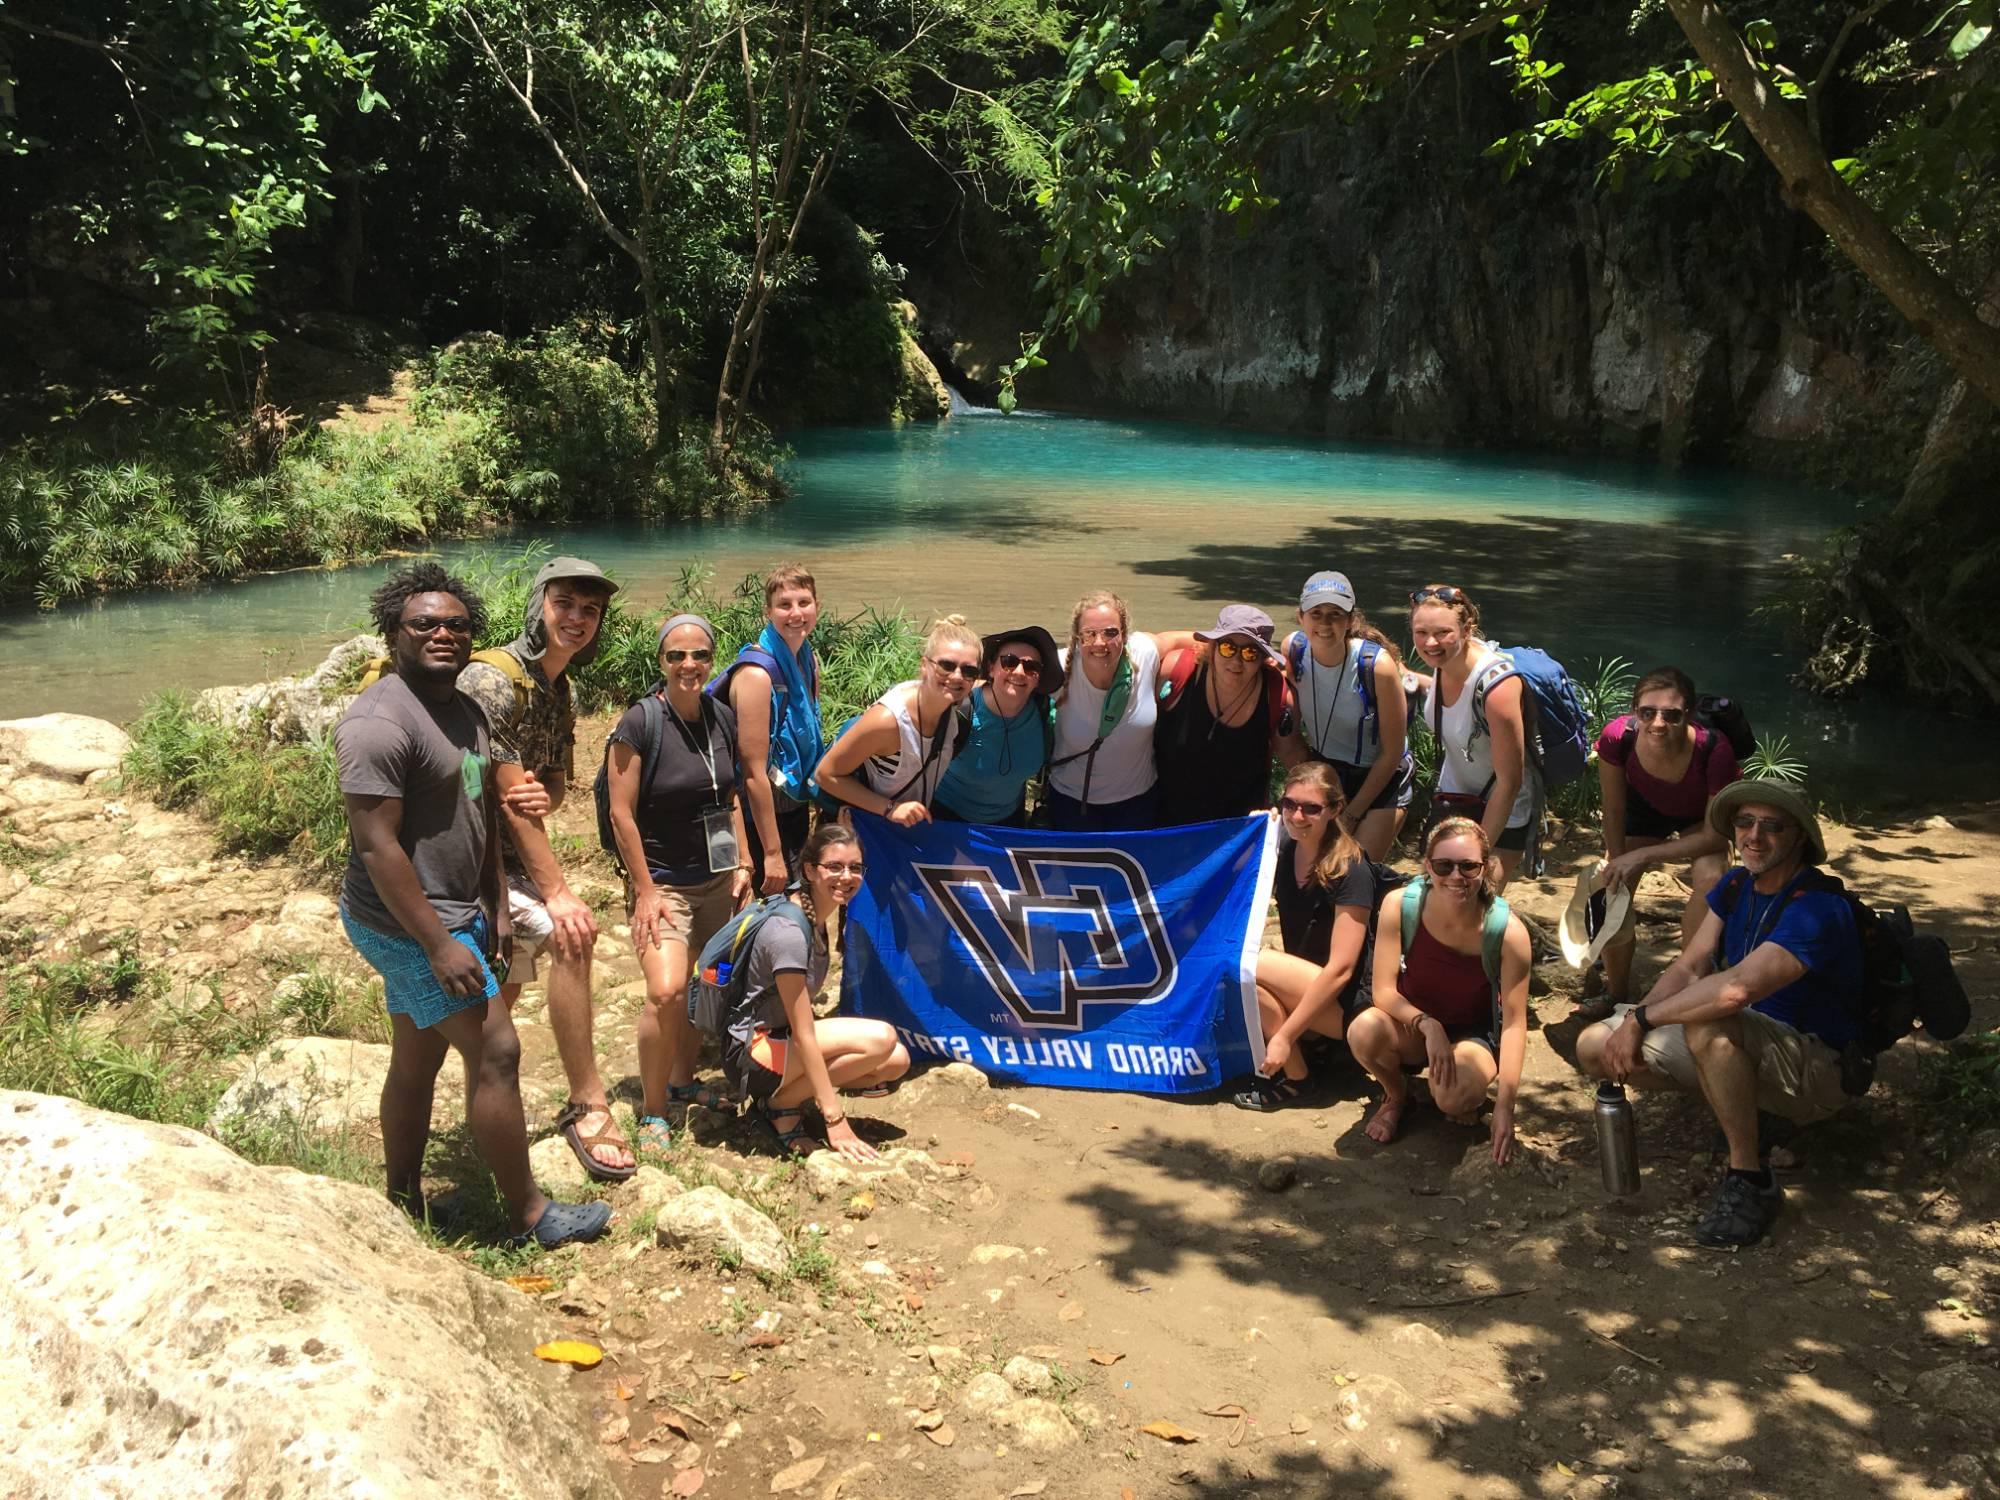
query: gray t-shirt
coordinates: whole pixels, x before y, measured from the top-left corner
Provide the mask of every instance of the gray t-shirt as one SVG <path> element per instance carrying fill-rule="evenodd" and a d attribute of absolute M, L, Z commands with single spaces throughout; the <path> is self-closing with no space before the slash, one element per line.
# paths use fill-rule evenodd
<path fill-rule="evenodd" d="M 483 714 L 461 693 L 438 705 L 424 700 L 392 671 L 357 697 L 333 730 L 342 793 L 401 798 L 402 814 L 398 841 L 410 857 L 421 888 L 448 931 L 465 928 L 479 912 L 480 876 L 486 851 L 487 815 L 482 799 L 489 784 L 489 735 Z M 360 924 L 390 935 L 408 935 L 380 899 L 357 852 L 351 849 L 340 893 L 342 908 Z"/>
<path fill-rule="evenodd" d="M 753 939 L 745 983 L 742 1015 L 748 1024 L 774 1030 L 789 1027 L 789 1018 L 778 990 L 777 977 L 786 972 L 804 974 L 808 993 L 816 993 L 824 982 L 829 968 L 829 948 L 816 937 L 808 940 L 802 923 L 779 912 L 763 922 Z M 748 1042 L 748 1031 L 738 1041 Z"/>

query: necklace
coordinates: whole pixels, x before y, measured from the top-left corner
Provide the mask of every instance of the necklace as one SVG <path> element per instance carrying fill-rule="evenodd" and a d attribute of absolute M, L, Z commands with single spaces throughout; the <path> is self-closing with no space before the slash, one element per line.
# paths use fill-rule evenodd
<path fill-rule="evenodd" d="M 1225 707 L 1222 701 L 1222 688 L 1218 675 L 1211 668 L 1206 671 L 1205 691 L 1211 702 L 1211 718 L 1205 737 L 1212 740 L 1219 728 L 1241 726 L 1226 726 L 1226 720 L 1255 697 L 1263 687 L 1261 668 L 1252 678 L 1246 690 Z"/>

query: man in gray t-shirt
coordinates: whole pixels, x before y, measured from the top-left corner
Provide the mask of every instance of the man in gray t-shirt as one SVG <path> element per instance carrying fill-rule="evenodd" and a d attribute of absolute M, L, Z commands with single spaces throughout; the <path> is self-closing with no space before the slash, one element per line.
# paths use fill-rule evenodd
<path fill-rule="evenodd" d="M 488 958 L 504 947 L 492 925 L 501 921 L 501 881 L 496 838 L 499 792 L 487 779 L 488 735 L 483 715 L 455 686 L 484 613 L 475 594 L 435 564 L 420 564 L 390 578 L 372 597 L 375 622 L 390 647 L 390 671 L 362 693 L 335 728 L 334 739 L 352 844 L 340 902 L 344 925 L 358 952 L 380 973 L 392 1025 L 392 1054 L 380 1104 L 388 1196 L 422 1220 L 422 1173 L 436 1076 L 448 1049 L 462 1054 L 470 1085 L 467 1111 L 478 1150 L 493 1172 L 519 1238 L 547 1248 L 600 1236 L 611 1219 L 606 1204 L 555 1204 L 542 1195 L 531 1175 L 518 1073 L 520 1045 Z M 508 794 L 536 817 L 546 810 L 546 796 L 530 786 Z"/>

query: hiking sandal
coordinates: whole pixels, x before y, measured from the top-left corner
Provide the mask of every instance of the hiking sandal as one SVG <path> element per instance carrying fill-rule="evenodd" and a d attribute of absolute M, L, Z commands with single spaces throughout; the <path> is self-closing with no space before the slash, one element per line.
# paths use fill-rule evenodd
<path fill-rule="evenodd" d="M 1774 1183 L 1762 1188 L 1746 1177 L 1731 1172 L 1726 1174 L 1707 1212 L 1697 1224 L 1694 1237 L 1703 1245 L 1720 1248 L 1749 1246 L 1763 1239 L 1778 1216 L 1784 1200 L 1783 1190 Z"/>
<path fill-rule="evenodd" d="M 1229 1101 L 1238 1108 L 1260 1112 L 1268 1112 L 1306 1102 L 1310 1096 L 1309 1080 L 1294 1080 L 1280 1074 L 1270 1077 L 1259 1077 L 1247 1088 L 1232 1095 Z"/>
<path fill-rule="evenodd" d="M 765 1101 L 753 1101 L 751 1115 L 766 1128 L 774 1139 L 780 1154 L 795 1157 L 808 1155 L 819 1145 L 811 1130 L 804 1107 L 774 1109 Z M 796 1121 L 790 1129 L 781 1129 L 776 1122 L 788 1116 Z"/>
<path fill-rule="evenodd" d="M 630 1146 L 607 1105 L 601 1110 L 571 1098 L 556 1118 L 555 1127 L 571 1148 L 588 1176 L 598 1181 L 616 1183 L 629 1180 L 637 1170 L 636 1158 L 630 1166 L 614 1166 L 597 1159 L 591 1149 L 600 1146 L 618 1146 L 630 1151 Z M 598 1130 L 588 1135 L 582 1132 L 580 1123 L 593 1112 L 603 1113 L 605 1120 Z"/>
<path fill-rule="evenodd" d="M 552 1251 L 567 1244 L 593 1241 L 602 1236 L 608 1228 L 612 1215 L 611 1206 L 602 1202 L 571 1204 L 550 1200 L 534 1226 L 512 1237 L 508 1242 L 511 1247 L 521 1248 L 532 1246 Z"/>
<path fill-rule="evenodd" d="M 670 1123 L 659 1115 L 641 1114 L 637 1117 L 633 1143 L 635 1155 L 647 1151 L 661 1155 L 667 1154 L 671 1147 L 672 1135 Z"/>
<path fill-rule="evenodd" d="M 733 1108 L 734 1101 L 730 1095 L 709 1085 L 697 1082 L 681 1085 L 668 1085 L 668 1102 L 700 1107 L 715 1111 L 726 1111 Z"/>

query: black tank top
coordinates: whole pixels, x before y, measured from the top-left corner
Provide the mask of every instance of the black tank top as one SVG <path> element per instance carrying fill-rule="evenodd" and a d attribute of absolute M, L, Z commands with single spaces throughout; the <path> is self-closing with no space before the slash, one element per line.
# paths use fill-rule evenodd
<path fill-rule="evenodd" d="M 1222 725 L 1208 705 L 1207 681 L 1211 665 L 1199 662 L 1175 703 L 1159 712 L 1154 738 L 1162 826 L 1238 817 L 1270 805 L 1270 720 L 1265 695 L 1272 691 L 1274 674 L 1259 672 L 1260 692 L 1249 716 L 1240 727 Z"/>

